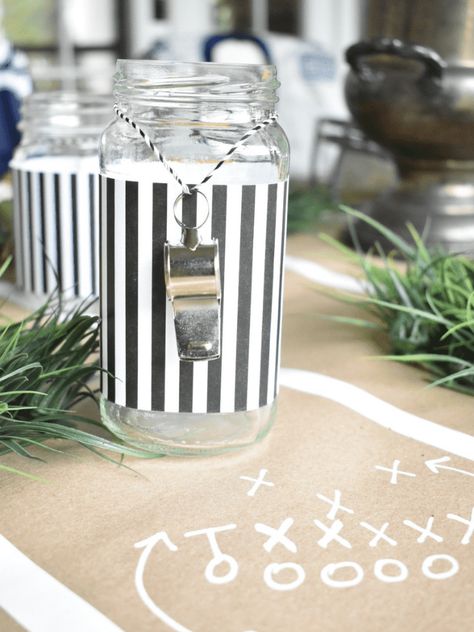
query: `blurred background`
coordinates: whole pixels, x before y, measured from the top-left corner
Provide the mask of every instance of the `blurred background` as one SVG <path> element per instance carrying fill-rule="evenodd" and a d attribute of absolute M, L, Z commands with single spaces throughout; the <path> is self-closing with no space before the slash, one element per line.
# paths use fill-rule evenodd
<path fill-rule="evenodd" d="M 110 93 L 114 66 L 116 58 L 140 58 L 276 63 L 281 83 L 279 110 L 282 124 L 289 137 L 292 149 L 292 180 L 304 184 L 316 179 L 328 181 L 339 153 L 330 143 L 335 130 L 318 129 L 322 119 L 348 120 L 348 116 L 343 94 L 343 84 L 346 71 L 343 52 L 352 43 L 358 40 L 360 31 L 359 0 L 0 0 L 2 35 L 26 55 L 35 90 L 76 89 L 99 93 Z M 316 146 L 321 133 L 329 141 L 320 153 Z M 356 172 L 352 178 L 356 184 L 359 179 Z M 346 178 L 352 179 L 350 168 Z"/>
<path fill-rule="evenodd" d="M 308 229 L 330 212 L 329 222 L 339 221 L 332 212 L 341 201 L 360 207 L 400 234 L 407 234 L 407 221 L 424 233 L 428 244 L 440 244 L 452 251 L 474 252 L 474 0 L 258 0 L 0 0 L 0 175 L 7 173 L 9 160 L 21 137 L 17 127 L 22 99 L 32 92 L 60 91 L 110 95 L 116 58 L 275 64 L 281 84 L 278 111 L 291 145 L 290 230 Z M 365 227 L 361 227 L 362 247 L 370 249 L 376 237 Z M 7 182 L 0 182 L 0 201 L 12 195 Z"/>
<path fill-rule="evenodd" d="M 344 97 L 344 82 L 347 70 L 343 52 L 360 38 L 363 0 L 0 0 L 0 71 L 0 96 L 3 89 L 12 90 L 19 103 L 30 92 L 60 90 L 110 94 L 116 58 L 142 58 L 167 60 L 263 63 L 275 63 L 281 83 L 278 111 L 291 145 L 291 185 L 289 231 L 307 230 L 327 215 L 341 201 L 356 203 L 389 185 L 396 179 L 393 164 L 379 147 L 365 138 L 351 123 Z M 9 132 L 0 143 L 0 172 L 7 173 L 8 160 L 21 135 L 14 130 L 21 115 L 8 95 L 8 107 L 0 108 L 0 126 Z M 12 197 L 8 179 L 0 184 L 0 201 Z"/>

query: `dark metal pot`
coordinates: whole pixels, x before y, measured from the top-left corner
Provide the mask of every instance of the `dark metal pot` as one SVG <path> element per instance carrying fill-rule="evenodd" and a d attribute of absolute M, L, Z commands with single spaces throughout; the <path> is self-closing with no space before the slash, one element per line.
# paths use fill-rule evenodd
<path fill-rule="evenodd" d="M 367 135 L 391 152 L 397 165 L 400 178 L 398 186 L 384 193 L 370 204 L 369 213 L 400 234 L 406 233 L 406 223 L 410 222 L 421 231 L 425 230 L 428 244 L 441 244 L 453 251 L 474 252 L 474 34 L 474 0 L 419 0 L 388 2 L 368 0 L 365 4 L 365 34 L 373 37 L 350 47 L 345 54 L 351 69 L 346 82 L 346 99 L 353 117 Z M 365 248 L 373 243 L 375 235 L 370 228 L 359 226 L 359 234 Z"/>

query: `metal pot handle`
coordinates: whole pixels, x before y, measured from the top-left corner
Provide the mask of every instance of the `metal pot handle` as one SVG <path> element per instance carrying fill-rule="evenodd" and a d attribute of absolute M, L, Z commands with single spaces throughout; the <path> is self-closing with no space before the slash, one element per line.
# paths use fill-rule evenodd
<path fill-rule="evenodd" d="M 361 58 L 366 56 L 381 55 L 391 55 L 402 58 L 419 61 L 424 65 L 425 69 L 422 79 L 428 79 L 438 81 L 442 79 L 444 69 L 446 68 L 446 63 L 443 59 L 437 52 L 430 48 L 417 45 L 409 44 L 397 39 L 385 38 L 377 38 L 372 40 L 359 42 L 351 46 L 346 50 L 345 57 L 353 72 L 360 78 L 364 80 L 373 80 L 379 77 L 377 74 L 369 70 L 363 62 Z"/>

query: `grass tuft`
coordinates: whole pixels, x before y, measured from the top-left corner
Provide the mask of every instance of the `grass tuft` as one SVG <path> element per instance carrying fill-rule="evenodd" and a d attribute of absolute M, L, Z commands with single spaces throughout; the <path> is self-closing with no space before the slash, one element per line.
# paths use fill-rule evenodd
<path fill-rule="evenodd" d="M 385 252 L 379 244 L 375 244 L 372 253 L 351 252 L 349 256 L 359 265 L 367 281 L 369 292 L 363 297 L 337 295 L 338 299 L 358 306 L 367 318 L 345 318 L 344 322 L 356 326 L 368 327 L 378 325 L 385 333 L 390 352 L 388 359 L 415 364 L 424 368 L 433 378 L 432 385 L 440 385 L 474 396 L 474 262 L 466 256 L 459 254 L 448 254 L 440 248 L 427 248 L 419 234 L 413 226 L 409 226 L 410 240 L 403 239 L 375 220 L 356 210 L 342 205 L 341 209 L 351 218 L 365 222 L 377 230 L 384 239 L 389 241 L 393 248 L 390 252 Z"/>
<path fill-rule="evenodd" d="M 108 460 L 120 464 L 125 455 L 146 458 L 161 456 L 126 445 L 106 430 L 99 421 L 79 415 L 74 411 L 83 400 L 90 399 L 97 403 L 97 394 L 89 385 L 100 369 L 96 360 L 99 343 L 99 319 L 86 313 L 89 305 L 85 303 L 65 315 L 59 302 L 52 299 L 42 307 L 20 322 L 10 323 L 0 327 L 0 455 L 13 453 L 26 459 L 43 460 L 30 452 L 31 447 L 39 448 L 45 453 L 62 451 L 44 441 L 58 439 L 72 441 Z M 0 463 L 0 471 L 21 472 Z M 118 454 L 117 461 L 106 453 Z M 29 478 L 36 477 L 22 472 Z"/>

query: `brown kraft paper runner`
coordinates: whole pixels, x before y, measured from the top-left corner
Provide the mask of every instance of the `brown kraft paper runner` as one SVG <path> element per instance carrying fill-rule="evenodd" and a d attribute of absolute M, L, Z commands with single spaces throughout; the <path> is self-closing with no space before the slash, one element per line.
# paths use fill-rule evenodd
<path fill-rule="evenodd" d="M 47 463 L 29 462 L 13 456 L 3 457 L 1 462 L 47 478 L 48 484 L 30 481 L 5 473 L 0 474 L 3 511 L 0 533 L 43 569 L 83 598 L 127 632 L 184 629 L 201 632 L 262 632 L 359 630 L 364 632 L 409 630 L 456 631 L 471 628 L 473 617 L 474 561 L 468 524 L 473 506 L 473 461 L 398 434 L 327 398 L 282 388 L 276 424 L 268 438 L 253 448 L 232 455 L 193 459 L 125 460 L 137 474 L 104 462 L 80 448 L 66 444 L 67 456 L 47 454 Z M 282 365 L 334 377 L 357 386 L 402 410 L 471 436 L 473 399 L 444 389 L 426 387 L 426 376 L 416 369 L 372 358 L 382 352 L 370 331 L 347 327 L 318 317 L 333 314 L 355 315 L 354 309 L 320 295 L 310 283 L 293 273 L 287 273 Z M 318 260 L 318 241 L 302 255 L 302 245 L 311 246 L 310 238 L 290 240 L 289 253 Z M 21 629 L 8 615 L 0 612 L 0 629 L 5 632 Z M 443 467 L 428 469 L 433 460 Z"/>

